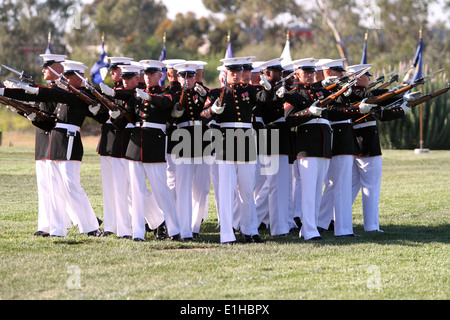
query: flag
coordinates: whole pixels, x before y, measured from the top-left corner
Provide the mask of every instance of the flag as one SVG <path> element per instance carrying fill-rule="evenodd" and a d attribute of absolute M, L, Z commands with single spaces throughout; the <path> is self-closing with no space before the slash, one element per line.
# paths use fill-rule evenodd
<path fill-rule="evenodd" d="M 98 84 L 103 83 L 105 78 L 106 78 L 108 67 L 109 69 L 109 64 L 107 61 L 107 54 L 104 49 L 104 41 L 102 41 L 102 51 L 100 55 L 99 60 L 95 62 L 91 69 L 91 74 L 90 72 L 91 79 L 93 83 Z"/>
<path fill-rule="evenodd" d="M 162 72 L 162 76 L 159 82 L 159 85 L 163 87 L 165 86 L 165 82 L 167 75 L 167 73 L 166 68 L 163 68 Z M 164 42 L 163 48 L 160 55 L 159 60 L 160 61 L 162 61 L 166 59 L 166 50 L 165 39 Z"/>
<path fill-rule="evenodd" d="M 225 55 L 225 58 L 233 58 L 234 56 L 230 39 L 230 34 L 228 34 L 227 41 L 227 47 Z M 219 79 L 222 86 L 224 85 L 225 81 L 225 76 L 226 74 L 224 70 L 222 70 L 219 75 Z"/>
<path fill-rule="evenodd" d="M 407 84 L 409 84 L 416 80 L 421 78 L 423 76 L 422 72 L 422 68 L 423 60 L 422 62 L 423 50 L 423 49 L 422 28 L 420 32 L 419 44 L 417 48 L 415 56 L 413 60 L 413 65 L 412 65 L 414 68 L 408 71 L 403 80 L 402 83 Z"/>
<path fill-rule="evenodd" d="M 422 78 L 423 74 L 422 75 L 423 61 L 423 40 L 421 34 L 418 47 L 416 51 L 416 54 L 414 58 L 413 65 L 415 67 L 415 71 L 414 75 L 413 80 L 414 81 L 418 79 Z"/>
<path fill-rule="evenodd" d="M 367 43 L 368 35 L 368 31 L 366 31 L 364 43 L 363 47 L 363 51 L 362 55 L 361 64 L 367 64 Z"/>
<path fill-rule="evenodd" d="M 281 55 L 283 65 L 287 65 L 291 63 L 292 61 L 290 49 L 289 31 L 288 29 L 286 36 L 286 43 Z"/>

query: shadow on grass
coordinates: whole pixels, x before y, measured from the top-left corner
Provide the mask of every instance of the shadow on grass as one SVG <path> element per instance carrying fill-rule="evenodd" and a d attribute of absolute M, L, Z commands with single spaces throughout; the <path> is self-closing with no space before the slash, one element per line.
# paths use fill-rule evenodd
<path fill-rule="evenodd" d="M 411 246 L 426 243 L 450 243 L 450 224 L 445 224 L 438 226 L 427 226 L 419 225 L 415 226 L 409 225 L 383 225 L 381 228 L 384 232 L 365 232 L 363 225 L 354 225 L 354 233 L 358 236 L 348 237 L 335 237 L 333 231 L 326 231 L 321 233 L 322 241 L 306 241 L 299 237 L 298 231 L 291 231 L 289 234 L 280 236 L 270 236 L 270 229 L 260 230 L 259 233 L 266 243 L 290 244 L 297 243 L 312 243 L 320 245 L 339 244 L 339 245 L 361 243 L 397 244 Z M 201 235 L 203 241 L 210 242 L 220 242 L 220 233 L 217 223 L 207 221 L 202 224 Z M 236 231 L 236 238 L 240 240 L 240 235 Z"/>

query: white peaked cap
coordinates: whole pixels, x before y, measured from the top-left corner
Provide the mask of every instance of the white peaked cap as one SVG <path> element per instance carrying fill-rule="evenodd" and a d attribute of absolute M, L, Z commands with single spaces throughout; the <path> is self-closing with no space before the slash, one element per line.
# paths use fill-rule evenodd
<path fill-rule="evenodd" d="M 62 62 L 62 64 L 64 68 L 64 73 L 72 71 L 76 71 L 76 72 L 84 74 L 88 67 L 86 66 L 81 62 L 70 60 L 65 60 L 65 62 Z"/>
<path fill-rule="evenodd" d="M 350 73 L 354 73 L 359 71 L 365 68 L 370 67 L 373 65 L 371 64 L 359 64 L 357 65 L 353 65 L 348 67 L 347 70 Z"/>
<path fill-rule="evenodd" d="M 312 58 L 303 58 L 305 59 L 300 59 L 292 61 L 292 63 L 294 67 L 294 69 L 314 69 L 315 71 L 315 63 L 316 63 L 318 59 Z"/>
<path fill-rule="evenodd" d="M 133 59 L 134 58 L 122 57 L 108 57 L 109 60 L 111 65 L 129 65 Z"/>
<path fill-rule="evenodd" d="M 162 61 L 167 69 L 171 69 L 177 64 L 179 64 L 184 62 L 187 60 L 181 59 L 167 59 Z"/>
<path fill-rule="evenodd" d="M 347 60 L 344 58 L 340 58 L 342 59 L 338 59 L 332 60 L 328 62 L 322 64 L 322 69 L 324 70 L 333 69 L 333 68 L 342 69 L 344 72 L 345 70 L 345 69 L 343 65 L 343 62 Z"/>
<path fill-rule="evenodd" d="M 144 70 L 151 69 L 157 69 L 161 71 L 162 69 L 162 68 L 166 67 L 165 63 L 162 62 L 157 60 L 142 60 L 138 62 L 144 67 Z"/>
<path fill-rule="evenodd" d="M 252 72 L 260 72 L 261 70 L 261 65 L 266 62 L 262 61 L 255 61 L 251 64 L 253 65 L 253 69 Z"/>
<path fill-rule="evenodd" d="M 318 59 L 316 63 L 315 62 L 315 67 L 317 71 L 322 71 L 323 69 L 323 64 L 327 63 L 333 60 L 331 59 Z"/>
<path fill-rule="evenodd" d="M 232 58 L 225 58 L 220 60 L 220 62 L 222 62 L 225 67 L 234 66 L 242 66 L 242 65 L 251 63 L 253 57 L 234 57 Z"/>
<path fill-rule="evenodd" d="M 198 71 L 198 66 L 199 65 L 188 62 L 184 62 L 186 63 L 182 63 L 174 65 L 173 67 L 178 73 L 187 72 L 196 72 L 197 69 Z"/>
<path fill-rule="evenodd" d="M 270 67 L 280 66 L 280 67 L 282 66 L 281 61 L 285 58 L 279 57 L 281 58 L 277 58 L 270 60 L 269 60 L 260 65 L 260 67 L 263 71 L 264 70 Z"/>
<path fill-rule="evenodd" d="M 52 64 L 53 63 L 60 63 L 64 62 L 67 57 L 66 55 L 50 54 L 42 54 L 39 56 L 43 59 L 43 63 L 42 67 L 44 67 Z"/>
<path fill-rule="evenodd" d="M 209 63 L 202 61 L 187 61 L 187 63 L 197 65 L 197 70 L 203 70 L 203 67 Z"/>
<path fill-rule="evenodd" d="M 122 72 L 122 77 L 123 75 L 132 74 L 138 74 L 141 72 L 142 68 L 142 66 L 133 65 L 129 64 L 131 65 L 121 65 L 119 66 Z"/>

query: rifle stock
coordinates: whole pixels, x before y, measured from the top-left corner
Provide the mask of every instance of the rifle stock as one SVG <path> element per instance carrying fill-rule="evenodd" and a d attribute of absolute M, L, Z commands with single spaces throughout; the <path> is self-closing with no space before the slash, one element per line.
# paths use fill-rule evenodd
<path fill-rule="evenodd" d="M 0 96 L 0 103 L 2 103 L 6 105 L 9 105 L 14 108 L 22 112 L 27 115 L 32 114 L 30 113 L 35 113 L 37 118 L 39 118 L 39 119 L 50 123 L 54 123 L 54 117 L 48 116 L 44 114 L 38 109 L 28 105 L 22 103 L 16 100 L 12 99 L 2 96 Z"/>
<path fill-rule="evenodd" d="M 449 90 L 450 87 L 448 85 L 447 87 L 430 94 L 425 95 L 413 101 L 408 102 L 408 103 L 405 105 L 409 107 L 413 107 L 419 105 L 420 105 L 436 97 L 445 93 Z"/>

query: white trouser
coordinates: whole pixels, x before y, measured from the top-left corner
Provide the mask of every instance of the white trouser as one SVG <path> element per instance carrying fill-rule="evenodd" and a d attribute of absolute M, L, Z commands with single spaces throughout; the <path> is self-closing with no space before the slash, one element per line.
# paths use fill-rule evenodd
<path fill-rule="evenodd" d="M 51 168 L 49 160 L 39 160 L 35 161 L 36 171 L 37 189 L 38 193 L 38 231 L 41 231 L 49 233 L 49 218 L 51 207 L 51 194 L 49 191 L 49 169 Z"/>
<path fill-rule="evenodd" d="M 328 230 L 330 223 L 334 218 L 334 234 L 337 236 L 348 235 L 353 234 L 352 213 L 352 170 L 354 161 L 354 157 L 351 155 L 340 155 L 332 157 L 327 175 L 326 174 L 325 187 L 320 207 L 318 226 Z"/>
<path fill-rule="evenodd" d="M 265 157 L 264 163 L 272 163 L 272 161 L 278 161 L 278 170 L 273 174 L 268 174 L 266 177 L 268 185 L 269 222 L 270 226 L 270 232 L 272 236 L 290 233 L 289 232 L 290 228 L 289 223 L 289 181 L 290 177 L 289 170 L 289 157 L 286 155 L 273 155 Z M 274 160 L 275 156 L 279 159 Z"/>
<path fill-rule="evenodd" d="M 302 213 L 303 217 L 302 222 L 302 227 L 300 231 L 300 236 L 307 240 L 320 235 L 317 229 L 317 222 L 325 177 L 328 170 L 330 159 L 315 157 L 305 158 L 297 159 L 296 162 L 299 168 L 301 187 L 301 191 Z"/>
<path fill-rule="evenodd" d="M 148 179 L 156 200 L 157 205 L 163 212 L 169 236 L 173 236 L 180 233 L 180 231 L 175 206 L 172 194 L 167 184 L 166 163 L 145 163 L 134 161 L 129 161 L 129 166 L 130 182 L 132 198 L 132 218 L 133 238 L 139 238 L 144 239 L 145 233 L 145 225 L 146 211 L 152 208 L 147 208 L 148 203 L 148 189 L 146 183 L 146 179 Z"/>
<path fill-rule="evenodd" d="M 192 208 L 193 212 L 192 219 L 192 232 L 199 233 L 202 221 L 207 219 L 208 215 L 209 203 L 209 193 L 211 185 L 210 166 L 209 164 L 204 162 L 204 163 L 195 165 L 196 167 L 194 173 L 193 179 Z"/>
<path fill-rule="evenodd" d="M 166 170 L 167 172 L 167 184 L 172 193 L 174 200 L 175 202 L 176 200 L 176 188 L 175 190 L 176 184 L 176 167 L 177 167 L 174 162 L 171 154 L 166 154 L 167 166 Z"/>
<path fill-rule="evenodd" d="M 292 201 L 293 209 L 292 218 L 297 217 L 298 217 L 302 219 L 301 196 L 301 185 L 299 169 L 298 165 L 295 165 L 295 161 L 294 164 L 291 165 L 292 169 Z M 296 227 L 296 225 L 294 222 L 294 227 Z"/>
<path fill-rule="evenodd" d="M 50 181 L 50 191 L 53 195 L 52 202 L 52 209 L 50 215 L 50 235 L 61 236 L 66 236 L 66 229 L 69 216 L 73 214 L 72 221 L 77 224 L 80 232 L 85 233 L 97 230 L 99 227 L 98 221 L 90 202 L 80 183 L 80 175 L 81 161 L 50 161 L 51 169 L 49 173 Z M 71 207 L 68 210 L 67 206 Z"/>
<path fill-rule="evenodd" d="M 256 164 L 227 162 L 221 161 L 218 164 L 219 178 L 219 203 L 218 212 L 220 219 L 220 241 L 225 242 L 236 241 L 233 229 L 233 217 L 235 197 L 235 188 L 237 187 L 239 191 L 239 196 L 237 200 L 239 204 L 238 208 L 240 219 L 240 228 L 243 234 L 250 235 L 255 235 L 258 233 L 257 228 L 257 220 L 253 193 L 255 186 L 255 174 Z"/>
<path fill-rule="evenodd" d="M 356 158 L 354 162 L 353 171 L 353 189 L 352 200 L 354 201 L 360 189 L 362 190 L 362 204 L 363 208 L 364 230 L 367 231 L 374 231 L 379 230 L 379 206 L 382 171 L 382 156 L 373 156 L 375 157 Z"/>
<path fill-rule="evenodd" d="M 256 171 L 256 182 L 254 194 L 255 199 L 255 203 L 256 213 L 258 221 L 258 227 L 262 223 L 269 226 L 269 202 L 268 198 L 269 186 L 267 179 L 267 175 L 261 173 L 262 165 L 260 159 L 263 156 L 258 156 L 258 159 Z"/>
<path fill-rule="evenodd" d="M 117 215 L 116 211 L 117 207 L 115 203 L 116 197 L 121 196 L 115 192 L 114 183 L 115 176 L 122 173 L 117 171 L 121 169 L 113 167 L 113 158 L 108 156 L 100 156 L 100 162 L 102 182 L 103 202 L 103 215 L 104 231 L 112 232 L 117 234 L 117 221 L 116 219 Z"/>
<path fill-rule="evenodd" d="M 218 212 L 219 204 L 219 178 L 218 164 L 215 159 L 215 154 L 214 157 L 214 161 L 211 163 L 210 168 L 212 185 L 213 185 L 215 201 L 216 205 L 216 212 Z M 220 218 L 218 214 L 218 218 L 220 222 Z"/>
<path fill-rule="evenodd" d="M 121 158 L 111 158 L 113 171 L 110 173 L 113 177 L 113 198 L 112 203 L 115 207 L 115 223 L 116 221 L 115 229 L 111 230 L 119 237 L 128 236 L 132 236 L 131 213 L 131 193 L 129 181 L 129 169 L 128 160 Z M 107 230 L 105 222 L 105 231 Z"/>

